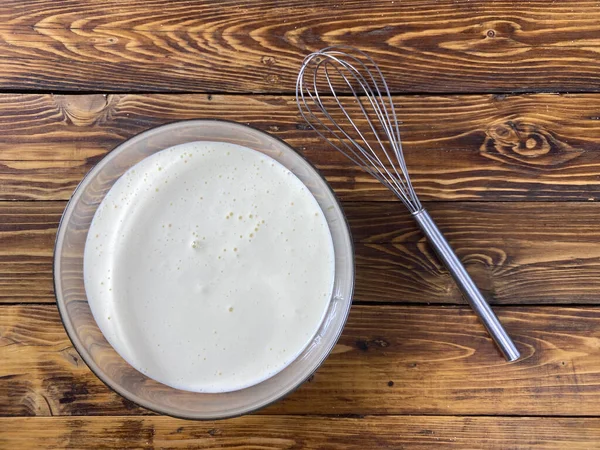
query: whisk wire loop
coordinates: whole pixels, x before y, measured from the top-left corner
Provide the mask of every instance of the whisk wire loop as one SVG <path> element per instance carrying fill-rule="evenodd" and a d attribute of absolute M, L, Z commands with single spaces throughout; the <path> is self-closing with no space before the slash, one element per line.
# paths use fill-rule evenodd
<path fill-rule="evenodd" d="M 303 62 L 296 86 L 297 101 L 302 116 L 319 135 L 330 142 L 333 146 L 391 190 L 406 206 L 413 213 L 422 209 L 421 203 L 414 192 L 407 171 L 401 144 L 398 121 L 389 88 L 380 69 L 369 56 L 360 51 L 354 50 L 373 67 L 374 71 L 360 58 L 342 50 L 348 47 L 330 47 L 309 55 Z M 347 98 L 337 94 L 336 81 L 349 90 L 352 99 L 366 121 L 369 130 L 378 145 L 375 149 L 361 128 L 352 117 L 352 113 L 345 105 Z M 328 111 L 326 104 L 328 100 L 332 100 L 338 111 L 342 113 L 342 121 L 336 120 Z M 327 91 L 323 96 L 318 82 L 324 83 Z"/>
<path fill-rule="evenodd" d="M 360 72 L 353 71 L 350 65 L 345 62 L 333 58 L 341 64 L 344 68 L 348 69 L 361 88 L 374 111 L 377 118 L 384 129 L 384 133 L 388 136 L 393 136 L 385 104 L 382 109 L 379 101 L 383 102 L 383 98 L 380 94 L 376 96 L 371 89 L 370 85 Z M 369 127 L 397 177 L 393 177 L 386 169 L 386 172 L 395 186 L 399 189 L 407 189 L 399 173 L 394 161 L 386 150 L 385 145 L 374 124 L 371 120 L 368 120 Z M 356 132 L 364 143 L 368 147 L 376 162 L 374 166 L 386 168 L 377 154 L 370 145 L 369 141 L 365 138 L 356 124 L 350 117 L 339 98 L 335 97 L 336 102 Z M 368 113 L 363 104 L 363 99 L 359 96 L 346 76 L 337 66 L 333 66 L 357 99 L 357 103 L 363 114 L 368 118 Z M 327 69 L 328 63 L 325 63 L 325 75 L 331 92 L 335 92 Z M 390 143 L 395 146 L 397 139 L 389 139 Z"/>

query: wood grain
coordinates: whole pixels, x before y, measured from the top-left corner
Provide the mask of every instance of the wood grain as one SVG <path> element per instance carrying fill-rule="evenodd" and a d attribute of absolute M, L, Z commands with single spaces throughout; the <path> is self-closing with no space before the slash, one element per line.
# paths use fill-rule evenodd
<path fill-rule="evenodd" d="M 0 418 L 0 428 L 5 430 L 0 436 L 0 444 L 5 448 L 96 448 L 101 441 L 103 448 L 130 449 L 136 448 L 187 449 L 239 448 L 243 447 L 268 450 L 285 449 L 328 449 L 343 448 L 349 450 L 371 448 L 426 449 L 437 448 L 484 448 L 490 450 L 511 448 L 557 450 L 579 450 L 590 449 L 590 444 L 600 441 L 600 418 L 487 417 L 369 416 L 354 418 L 312 417 L 302 416 L 251 416 L 216 422 L 194 422 L 162 417 L 134 417 L 60 417 Z M 515 430 L 526 430 L 526 434 L 515 433 Z"/>
<path fill-rule="evenodd" d="M 576 308 L 543 307 L 497 308 L 499 316 L 523 353 L 519 363 L 509 364 L 494 350 L 491 341 L 469 308 L 398 306 L 354 306 L 342 337 L 332 354 L 311 380 L 285 399 L 265 409 L 264 414 L 425 414 L 448 415 L 543 415 L 600 416 L 600 309 L 596 307 Z M 55 307 L 49 306 L 3 306 L 0 318 L 0 416 L 27 415 L 132 415 L 149 413 L 112 392 L 90 372 L 72 347 L 63 329 Z"/>
<path fill-rule="evenodd" d="M 54 294 L 52 282 L 52 257 L 56 229 L 66 202 L 0 202 L 0 303 L 7 302 L 53 302 Z"/>
<path fill-rule="evenodd" d="M 590 449 L 600 443 L 600 230 L 600 126 L 600 4 L 586 0 L 547 1 L 391 0 L 306 1 L 292 0 L 158 1 L 130 3 L 114 0 L 5 0 L 0 9 L 0 92 L 29 92 L 33 94 L 0 94 L 0 448 L 172 448 L 491 448 Z M 317 373 L 297 391 L 256 415 L 219 422 L 192 422 L 157 416 L 110 391 L 84 364 L 64 332 L 53 300 L 52 251 L 57 224 L 67 199 L 86 172 L 116 145 L 144 130 L 181 119 L 217 118 L 247 123 L 288 141 L 321 170 L 342 200 L 354 235 L 357 271 L 356 304 L 337 347 Z M 407 160 L 418 193 L 491 303 L 524 355 L 517 364 L 504 363 L 471 311 L 463 306 L 429 306 L 425 303 L 461 304 L 461 296 L 402 206 L 384 189 L 316 138 L 299 117 L 292 95 L 301 59 L 312 50 L 338 43 L 358 45 L 379 61 L 394 92 L 396 96 Z M 519 93 L 564 91 L 578 94 L 504 95 Z M 82 92 L 114 92 L 106 95 L 48 95 Z"/>
<path fill-rule="evenodd" d="M 573 1 L 554 3 L 538 0 L 524 4 L 507 0 L 478 4 L 475 8 L 471 2 L 446 0 L 372 1 L 367 9 L 360 0 L 341 2 L 292 0 L 203 2 L 181 1 L 165 3 L 157 0 L 136 4 L 126 4 L 117 0 L 63 1 L 58 5 L 51 0 L 4 1 L 0 17 L 0 89 L 27 90 L 163 91 L 180 92 L 291 92 L 301 60 L 309 51 L 333 44 L 353 44 L 371 52 L 381 64 L 395 92 L 598 91 L 600 66 L 598 59 L 600 28 L 600 7 L 592 1 Z"/>
<path fill-rule="evenodd" d="M 597 278 L 600 274 L 600 250 L 597 224 L 600 220 L 598 203 L 536 203 L 443 202 L 429 204 L 427 208 L 490 303 L 507 304 L 598 304 Z M 344 204 L 354 238 L 357 270 L 356 299 L 366 301 L 442 303 L 464 303 L 456 284 L 443 267 L 411 217 L 404 209 L 389 202 L 351 203 Z"/>
<path fill-rule="evenodd" d="M 532 95 L 528 96 L 456 96 L 396 97 L 401 120 L 406 158 L 416 190 L 424 201 L 439 200 L 533 201 L 538 200 L 595 200 L 600 198 L 600 158 L 599 95 Z M 171 95 L 87 95 L 83 96 L 19 95 L 0 95 L 0 200 L 67 200 L 83 176 L 104 154 L 127 138 L 155 126 L 181 119 L 212 118 L 236 120 L 272 133 L 293 145 L 317 166 L 344 200 L 394 200 L 393 196 L 384 188 L 318 139 L 313 131 L 306 129 L 292 97 L 271 96 Z"/>
<path fill-rule="evenodd" d="M 544 203 L 442 202 L 429 204 L 429 210 L 490 302 L 497 304 L 597 304 L 600 290 L 596 281 L 600 275 L 600 232 L 597 225 L 600 221 L 600 203 Z M 432 303 L 465 303 L 455 283 L 440 264 L 411 217 L 397 202 L 347 202 L 344 206 L 355 242 L 357 277 L 355 300 L 367 302 Z M 54 302 L 52 279 L 52 256 L 55 232 L 66 202 L 0 202 L 0 303 L 33 302 Z"/>

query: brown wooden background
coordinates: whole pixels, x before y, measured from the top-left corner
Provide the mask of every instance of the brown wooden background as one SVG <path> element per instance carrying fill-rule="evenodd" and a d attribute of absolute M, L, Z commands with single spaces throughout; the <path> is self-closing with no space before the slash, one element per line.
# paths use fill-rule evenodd
<path fill-rule="evenodd" d="M 329 448 L 516 448 L 591 449 L 600 447 L 600 94 L 600 4 L 590 1 L 375 0 L 371 1 L 269 0 L 224 1 L 2 0 L 0 12 L 0 447 L 8 449 L 49 447 L 180 448 L 250 447 L 256 449 Z M 356 242 L 357 292 L 349 322 L 335 351 L 313 378 L 295 393 L 255 415 L 218 422 L 189 422 L 156 415 L 114 394 L 91 373 L 74 350 L 60 323 L 52 290 L 51 260 L 55 231 L 65 203 L 82 176 L 107 152 L 125 139 L 151 127 L 181 119 L 217 117 L 247 123 L 287 140 L 320 168 L 343 201 Z M 515 365 L 503 361 L 402 206 L 380 187 L 323 144 L 303 126 L 293 100 L 294 77 L 304 54 L 335 42 L 359 45 L 379 61 L 396 96 L 408 163 L 416 189 L 521 348 L 523 359 Z"/>

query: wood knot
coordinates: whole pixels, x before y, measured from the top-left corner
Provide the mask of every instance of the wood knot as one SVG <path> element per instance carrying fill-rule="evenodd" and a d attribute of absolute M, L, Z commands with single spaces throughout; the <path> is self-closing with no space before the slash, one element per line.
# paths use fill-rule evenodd
<path fill-rule="evenodd" d="M 77 126 L 89 126 L 95 123 L 106 120 L 115 109 L 118 102 L 118 96 L 110 95 L 58 95 L 53 97 L 56 104 L 70 122 Z"/>
<path fill-rule="evenodd" d="M 492 38 L 496 37 L 497 35 L 506 38 L 508 38 L 515 35 L 521 28 L 520 24 L 516 22 L 504 20 L 492 20 L 484 23 L 480 25 L 485 31 L 487 37 Z"/>
<path fill-rule="evenodd" d="M 489 58 L 493 55 L 503 55 L 509 60 L 519 54 L 529 51 L 531 46 L 526 43 L 521 43 L 518 39 L 522 36 L 520 23 L 506 20 L 492 20 L 475 23 L 466 27 L 458 33 L 451 33 L 439 34 L 432 37 L 432 42 L 436 42 L 438 47 L 441 49 L 454 51 L 472 55 L 476 55 L 482 58 Z M 396 44 L 397 37 L 391 37 L 390 42 Z"/>
<path fill-rule="evenodd" d="M 265 77 L 265 81 L 270 84 L 276 84 L 279 82 L 280 78 L 278 75 L 274 74 L 267 74 Z"/>
<path fill-rule="evenodd" d="M 71 364 L 76 367 L 79 367 L 80 360 L 78 354 L 73 347 L 69 347 L 60 351 L 60 354 Z"/>
<path fill-rule="evenodd" d="M 549 132 L 533 124 L 508 121 L 490 125 L 486 131 L 486 136 L 480 150 L 484 156 L 507 163 L 538 167 L 543 166 L 552 167 L 561 165 L 579 156 L 583 151 L 572 148 L 569 144 L 561 141 Z"/>
<path fill-rule="evenodd" d="M 276 63 L 276 59 L 273 57 L 264 55 L 261 59 L 261 62 L 264 64 L 268 66 L 274 66 Z"/>
<path fill-rule="evenodd" d="M 389 342 L 381 338 L 375 338 L 371 339 L 360 339 L 356 341 L 356 346 L 359 350 L 367 352 L 370 348 L 378 347 L 381 348 L 385 348 L 389 346 Z"/>
<path fill-rule="evenodd" d="M 377 338 L 372 341 L 374 345 L 384 348 L 389 346 L 389 342 L 383 339 L 379 338 Z"/>
<path fill-rule="evenodd" d="M 368 341 L 366 340 L 357 340 L 356 343 L 357 348 L 362 351 L 368 351 Z"/>

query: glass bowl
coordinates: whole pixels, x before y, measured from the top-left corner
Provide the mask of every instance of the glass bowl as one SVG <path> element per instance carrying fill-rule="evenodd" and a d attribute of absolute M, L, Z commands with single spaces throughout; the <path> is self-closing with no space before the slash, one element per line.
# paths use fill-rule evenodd
<path fill-rule="evenodd" d="M 344 214 L 332 190 L 324 179 L 309 162 L 282 141 L 256 129 L 237 123 L 218 120 L 192 120 L 173 123 L 146 131 L 124 142 L 103 158 L 86 176 L 76 189 L 64 212 L 57 234 L 54 257 L 54 282 L 58 308 L 65 328 L 74 346 L 88 366 L 105 384 L 124 397 L 146 408 L 172 416 L 191 419 L 215 419 L 241 415 L 261 408 L 281 398 L 302 384 L 322 363 L 334 347 L 346 321 L 351 304 L 354 284 L 354 265 L 352 240 Z M 276 375 L 260 383 L 238 391 L 214 394 L 190 392 L 169 387 L 143 375 L 121 358 L 104 337 L 94 319 L 87 300 L 83 277 L 83 255 L 87 234 L 95 212 L 106 194 L 118 178 L 132 166 L 151 154 L 175 145 L 195 141 L 218 141 L 238 144 L 261 152 L 275 159 L 296 175 L 314 195 L 324 213 L 333 239 L 335 258 L 334 288 L 327 312 L 316 335 L 297 359 Z"/>

